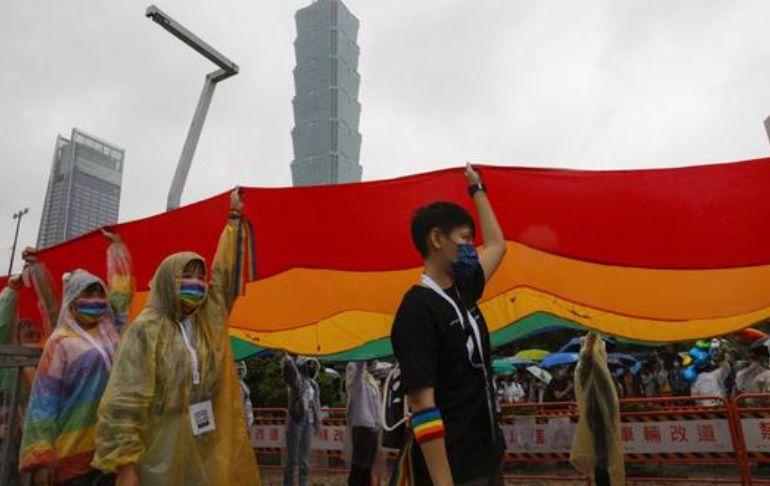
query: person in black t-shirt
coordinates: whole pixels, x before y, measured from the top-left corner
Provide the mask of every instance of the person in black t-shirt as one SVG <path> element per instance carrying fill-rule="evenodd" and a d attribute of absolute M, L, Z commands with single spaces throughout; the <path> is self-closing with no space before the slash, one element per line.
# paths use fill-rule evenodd
<path fill-rule="evenodd" d="M 395 355 L 401 368 L 404 388 L 412 414 L 411 427 L 415 443 L 412 447 L 412 485 L 502 485 L 501 462 L 504 444 L 498 421 L 492 379 L 490 338 L 484 318 L 477 305 L 487 282 L 498 267 L 506 250 L 504 236 L 495 216 L 478 173 L 468 164 L 466 175 L 481 225 L 483 248 L 477 253 L 474 245 L 475 225 L 469 213 L 461 207 L 451 203 L 437 202 L 417 210 L 412 221 L 412 240 L 425 261 L 421 284 L 411 288 L 405 295 L 396 316 L 391 335 Z"/>
<path fill-rule="evenodd" d="M 574 385 L 570 378 L 568 368 L 565 366 L 561 366 L 556 371 L 546 390 L 544 401 L 547 402 L 563 402 L 574 401 Z"/>

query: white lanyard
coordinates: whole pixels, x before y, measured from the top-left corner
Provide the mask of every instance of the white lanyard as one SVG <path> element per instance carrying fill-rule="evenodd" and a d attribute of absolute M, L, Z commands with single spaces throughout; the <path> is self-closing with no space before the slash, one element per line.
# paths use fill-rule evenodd
<path fill-rule="evenodd" d="M 458 306 L 431 277 L 425 274 L 421 275 L 421 281 L 424 285 L 438 294 L 448 302 L 455 310 L 462 326 L 464 327 L 464 321 L 463 316 Z M 484 363 L 483 349 L 481 343 L 481 338 L 479 328 L 477 323 L 471 312 L 466 309 L 466 314 L 473 333 L 482 363 Z"/>
<path fill-rule="evenodd" d="M 200 385 L 200 374 L 198 354 L 192 344 L 191 337 L 190 323 L 189 318 L 182 322 L 178 322 L 179 327 L 182 334 L 182 338 L 190 356 L 192 372 L 193 385 Z"/>
<path fill-rule="evenodd" d="M 104 346 L 97 341 L 93 336 L 84 330 L 73 320 L 69 322 L 70 328 L 77 333 L 80 337 L 84 339 L 94 348 L 98 351 L 101 356 L 108 371 L 111 371 L 112 360 L 111 357 L 111 353 L 107 351 L 106 346 L 109 346 L 111 351 L 114 353 L 114 348 L 110 340 L 107 332 L 105 328 L 101 323 L 98 325 L 100 333 Z"/>

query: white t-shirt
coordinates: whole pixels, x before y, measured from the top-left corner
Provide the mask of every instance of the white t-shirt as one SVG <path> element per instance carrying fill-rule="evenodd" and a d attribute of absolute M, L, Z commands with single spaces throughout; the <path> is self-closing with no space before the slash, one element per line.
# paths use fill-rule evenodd
<path fill-rule="evenodd" d="M 303 407 L 308 418 L 308 423 L 314 423 L 314 417 L 312 412 L 312 408 L 315 397 L 315 390 L 313 386 L 308 386 L 305 390 L 302 399 Z"/>
<path fill-rule="evenodd" d="M 525 392 L 523 388 L 519 383 L 514 382 L 506 387 L 505 392 L 505 396 L 507 403 L 516 403 L 521 402 L 525 395 Z"/>

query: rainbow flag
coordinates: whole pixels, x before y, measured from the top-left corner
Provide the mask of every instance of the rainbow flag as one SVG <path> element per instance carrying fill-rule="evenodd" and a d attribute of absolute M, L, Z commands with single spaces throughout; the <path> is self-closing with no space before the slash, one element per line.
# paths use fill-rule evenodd
<path fill-rule="evenodd" d="M 770 159 L 672 169 L 629 171 L 585 171 L 479 166 L 509 246 L 507 256 L 480 301 L 495 344 L 502 344 L 521 329 L 560 324 L 589 328 L 627 339 L 651 342 L 683 341 L 731 333 L 770 317 Z M 368 358 L 390 354 L 390 322 L 404 292 L 419 279 L 421 261 L 410 240 L 410 217 L 417 207 L 437 200 L 452 201 L 474 210 L 461 169 L 451 169 L 390 180 L 335 186 L 270 189 L 245 189 L 247 214 L 254 228 L 242 236 L 255 242 L 256 260 L 240 271 L 258 279 L 247 284 L 230 317 L 231 336 L 258 349 L 270 348 L 339 359 Z M 229 197 L 226 193 L 176 210 L 117 226 L 136 262 L 138 294 L 134 301 L 134 313 L 144 304 L 148 282 L 161 259 L 172 252 L 191 249 L 211 258 L 228 213 Z M 95 232 L 42 252 L 41 258 L 57 276 L 79 266 L 104 277 L 106 240 Z M 23 295 L 23 316 L 36 317 L 34 303 Z"/>

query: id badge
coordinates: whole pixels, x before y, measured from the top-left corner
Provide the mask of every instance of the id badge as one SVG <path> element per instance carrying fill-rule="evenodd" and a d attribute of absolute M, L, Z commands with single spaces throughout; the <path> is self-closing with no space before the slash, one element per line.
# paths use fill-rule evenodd
<path fill-rule="evenodd" d="M 216 428 L 212 403 L 209 399 L 208 401 L 198 403 L 190 405 L 189 410 L 189 414 L 193 431 L 193 435 L 196 436 L 215 430 Z"/>

